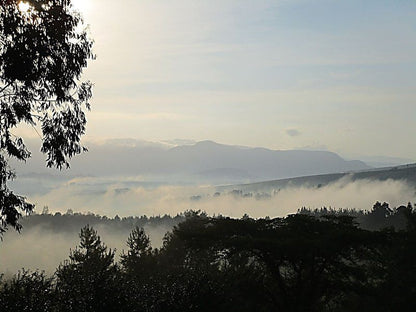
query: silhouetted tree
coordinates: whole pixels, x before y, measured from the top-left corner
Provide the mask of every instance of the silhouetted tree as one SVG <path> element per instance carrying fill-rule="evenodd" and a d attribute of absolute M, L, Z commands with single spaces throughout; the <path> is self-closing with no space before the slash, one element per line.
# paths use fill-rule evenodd
<path fill-rule="evenodd" d="M 149 267 L 154 263 L 153 259 L 152 250 L 149 237 L 145 233 L 143 228 L 136 226 L 132 231 L 129 236 L 127 240 L 127 245 L 129 248 L 126 254 L 122 253 L 120 262 L 125 272 L 136 277 L 139 277 L 148 274 L 150 268 Z"/>
<path fill-rule="evenodd" d="M 281 218 L 252 219 L 248 215 L 241 219 L 222 217 L 210 217 L 198 211 L 185 212 L 186 219 L 166 234 L 161 249 L 151 249 L 149 238 L 140 226 L 135 227 L 127 239 L 128 251 L 121 256 L 121 270 L 114 262 L 114 251 L 108 250 L 92 227 L 86 226 L 81 230 L 79 247 L 70 252 L 69 260 L 59 266 L 52 280 L 39 273 L 34 274 L 24 273 L 11 280 L 0 281 L 0 307 L 10 311 L 144 311 L 225 311 L 229 312 L 258 311 L 372 311 L 376 312 L 393 311 L 414 311 L 416 304 L 416 232 L 411 222 L 407 229 L 399 230 L 389 227 L 382 230 L 370 231 L 359 228 L 353 217 L 346 214 L 352 212 L 327 209 L 311 211 L 318 216 L 299 214 Z M 391 210 L 384 218 L 389 220 L 396 215 L 408 215 L 412 223 L 415 213 L 412 204 Z M 63 219 L 80 217 L 75 215 L 38 215 L 34 218 L 54 218 Z M 136 218 L 123 220 L 102 219 L 103 222 L 130 223 Z M 148 219 L 161 221 L 167 218 L 153 217 Z"/>
<path fill-rule="evenodd" d="M 406 220 L 406 226 L 408 231 L 412 233 L 415 233 L 416 231 L 416 211 L 415 209 L 410 202 L 409 202 L 406 207 L 402 207 L 402 209 L 398 212 L 400 212 L 405 216 Z"/>
<path fill-rule="evenodd" d="M 86 30 L 81 30 L 82 19 L 79 13 L 74 10 L 70 0 L 25 0 L 29 7 L 25 11 L 20 8 L 21 0 L 0 0 L 0 234 L 10 225 L 19 231 L 20 227 L 18 220 L 22 213 L 30 213 L 34 206 L 26 202 L 24 197 L 16 195 L 9 189 L 7 183 L 16 176 L 8 164 L 9 157 L 24 161 L 30 157 L 30 153 L 27 149 L 21 137 L 16 137 L 12 130 L 23 123 L 34 126 L 40 122 L 43 142 L 41 150 L 47 155 L 47 166 L 60 168 L 69 166 L 68 160 L 73 156 L 80 153 L 84 148 L 80 145 L 80 137 L 85 131 L 85 110 L 90 109 L 89 100 L 92 94 L 90 82 L 80 82 L 80 76 L 89 59 L 93 58 L 92 50 L 92 42 L 88 37 Z"/>
<path fill-rule="evenodd" d="M 118 290 L 118 271 L 114 261 L 114 251 L 108 249 L 102 242 L 96 231 L 91 226 L 86 226 L 81 229 L 80 238 L 80 246 L 70 253 L 69 259 L 70 260 L 59 266 L 56 272 L 56 284 L 59 307 L 59 311 L 121 311 L 123 307 Z"/>
<path fill-rule="evenodd" d="M 143 228 L 136 226 L 131 232 L 127 240 L 128 252 L 121 255 L 120 263 L 123 271 L 123 292 L 126 299 L 126 310 L 134 312 L 137 311 L 151 311 L 153 294 L 151 293 L 156 290 L 155 284 L 156 280 L 153 278 L 155 274 L 155 267 L 156 263 L 153 255 L 149 237 L 145 233 Z"/>
<path fill-rule="evenodd" d="M 186 253 L 189 258 L 203 251 L 208 252 L 201 261 L 208 258 L 208 262 L 216 264 L 221 272 L 227 272 L 232 279 L 226 282 L 236 287 L 229 287 L 236 298 L 243 298 L 247 310 L 310 311 L 320 311 L 343 300 L 342 296 L 361 288 L 361 283 L 365 283 L 365 270 L 372 256 L 372 246 L 378 242 L 372 233 L 358 229 L 351 217 L 333 217 L 322 220 L 302 215 L 293 215 L 284 219 L 254 220 L 249 218 L 237 220 L 233 219 L 214 219 L 210 218 L 189 220 L 175 228 L 174 233 L 191 252 Z M 246 286 L 250 284 L 254 285 L 251 290 Z M 187 263 L 193 263 L 193 259 L 188 259 Z"/>
<path fill-rule="evenodd" d="M 136 288 L 139 283 L 138 295 L 136 302 L 144 303 L 143 310 L 148 311 L 211 311 L 215 310 L 219 307 L 218 300 L 224 298 L 221 295 L 220 279 L 218 275 L 214 279 L 209 262 L 209 257 L 210 253 L 205 251 L 201 252 L 191 250 L 186 248 L 183 240 L 171 233 L 167 233 L 164 239 L 163 246 L 159 249 L 152 250 L 154 265 L 147 266 L 149 272 L 145 274 L 145 278 L 136 279 Z M 186 211 L 186 218 L 202 217 L 206 217 L 204 213 L 193 211 Z M 192 227 L 192 223 L 186 223 Z"/>
<path fill-rule="evenodd" d="M 8 312 L 25 311 L 38 312 L 51 311 L 53 304 L 53 290 L 52 279 L 47 277 L 42 273 L 37 271 L 31 272 L 23 270 L 11 279 L 0 284 L 0 310 L 3 312 Z"/>
<path fill-rule="evenodd" d="M 377 296 L 379 304 L 385 306 L 387 311 L 414 311 L 416 307 L 416 229 L 415 224 L 416 214 L 410 202 L 407 206 L 402 206 L 398 211 L 399 216 L 403 214 L 407 220 L 407 226 L 406 231 L 402 230 L 397 232 L 389 231 L 385 231 L 385 236 L 384 245 L 381 249 L 379 263 L 382 278 L 377 285 Z"/>

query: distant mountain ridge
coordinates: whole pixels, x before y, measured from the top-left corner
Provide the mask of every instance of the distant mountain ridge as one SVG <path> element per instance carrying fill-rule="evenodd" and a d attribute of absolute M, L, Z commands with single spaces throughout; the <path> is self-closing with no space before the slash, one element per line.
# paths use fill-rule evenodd
<path fill-rule="evenodd" d="M 130 144 L 117 144 L 117 139 L 101 144 L 88 144 L 89 152 L 74 158 L 71 163 L 72 170 L 65 174 L 75 176 L 81 175 L 104 176 L 135 176 L 142 175 L 148 177 L 155 176 L 168 180 L 177 179 L 185 181 L 217 183 L 250 182 L 260 181 L 268 179 L 277 179 L 320 174 L 346 172 L 370 169 L 364 162 L 357 160 L 345 160 L 335 153 L 326 151 L 288 150 L 272 150 L 264 148 L 254 148 L 234 146 L 221 144 L 211 141 L 203 141 L 190 145 L 184 145 L 171 148 L 164 148 L 156 144 L 132 144 L 135 142 L 127 142 Z M 43 155 L 34 152 L 33 157 L 27 166 L 17 165 L 19 174 L 23 174 L 31 172 L 53 172 L 44 168 Z"/>
<path fill-rule="evenodd" d="M 179 169 L 189 172 L 196 172 L 199 170 L 212 170 L 222 168 L 226 168 L 236 170 L 243 170 L 249 173 L 249 177 L 255 177 L 259 179 L 275 177 L 282 178 L 318 174 L 360 170 L 371 168 L 363 162 L 354 160 L 348 162 L 335 153 L 326 151 L 281 150 L 272 150 L 264 148 L 244 148 L 220 144 L 210 141 L 202 141 L 193 145 L 181 146 L 173 148 L 167 151 L 169 158 L 173 160 Z"/>

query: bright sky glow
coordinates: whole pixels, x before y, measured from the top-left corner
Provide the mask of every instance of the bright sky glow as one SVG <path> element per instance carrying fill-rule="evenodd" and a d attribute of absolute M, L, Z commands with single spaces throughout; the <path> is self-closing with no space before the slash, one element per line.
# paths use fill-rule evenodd
<path fill-rule="evenodd" d="M 227 144 L 269 147 L 275 149 L 309 148 L 326 149 L 346 155 L 386 155 L 416 159 L 416 146 L 413 141 L 416 127 L 416 2 L 412 0 L 395 1 L 379 0 L 313 0 L 274 1 L 264 0 L 166 0 L 156 1 L 134 0 L 113 1 L 107 0 L 75 0 L 74 5 L 80 9 L 95 41 L 96 61 L 91 62 L 84 77 L 92 80 L 95 84 L 92 112 L 88 114 L 87 138 L 123 137 L 157 141 L 174 139 L 211 140 Z"/>
<path fill-rule="evenodd" d="M 27 2 L 21 1 L 18 6 L 19 6 L 19 10 L 24 13 L 28 12 L 29 8 L 30 10 L 30 6 Z"/>
<path fill-rule="evenodd" d="M 75 9 L 79 10 L 82 14 L 87 14 L 88 12 L 91 8 L 91 4 L 90 0 L 72 0 L 71 2 Z"/>

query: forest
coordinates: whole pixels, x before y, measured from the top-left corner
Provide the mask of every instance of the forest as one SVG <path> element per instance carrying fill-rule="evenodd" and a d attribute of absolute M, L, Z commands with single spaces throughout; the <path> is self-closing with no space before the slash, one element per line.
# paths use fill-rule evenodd
<path fill-rule="evenodd" d="M 254 219 L 246 215 L 239 219 L 220 216 L 209 216 L 199 211 L 189 211 L 173 218 L 166 216 L 152 220 L 178 222 L 166 235 L 160 248 L 152 248 L 151 243 L 142 226 L 153 218 L 103 218 L 91 215 L 66 215 L 67 219 L 99 220 L 118 224 L 129 223 L 134 227 L 126 241 L 127 249 L 116 262 L 114 250 L 108 248 L 92 225 L 82 226 L 79 245 L 69 252 L 69 257 L 58 266 L 51 277 L 40 271 L 21 270 L 12 278 L 2 278 L 0 289 L 0 305 L 3 311 L 252 311 L 375 311 L 413 311 L 416 295 L 414 283 L 416 276 L 416 212 L 412 204 L 391 209 L 387 204 L 377 202 L 369 212 L 325 209 L 311 210 L 304 208 L 287 217 Z M 45 215 L 32 216 L 36 220 L 48 218 L 59 222 L 65 215 Z"/>

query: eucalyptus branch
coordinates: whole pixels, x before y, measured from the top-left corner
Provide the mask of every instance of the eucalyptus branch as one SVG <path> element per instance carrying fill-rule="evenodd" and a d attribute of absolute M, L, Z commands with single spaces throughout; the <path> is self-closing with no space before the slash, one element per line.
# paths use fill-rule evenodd
<path fill-rule="evenodd" d="M 9 83 L 4 86 L 0 91 L 0 94 L 2 92 L 12 84 L 10 81 Z"/>
<path fill-rule="evenodd" d="M 0 95 L 0 98 L 11 97 L 12 96 L 16 96 L 19 94 L 13 93 L 10 93 L 6 94 Z"/>

